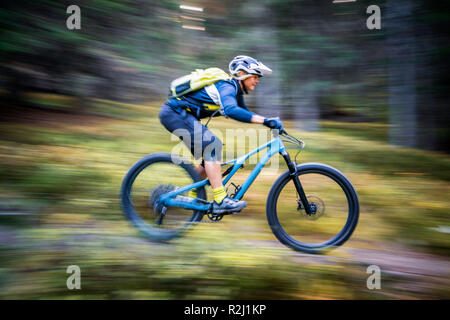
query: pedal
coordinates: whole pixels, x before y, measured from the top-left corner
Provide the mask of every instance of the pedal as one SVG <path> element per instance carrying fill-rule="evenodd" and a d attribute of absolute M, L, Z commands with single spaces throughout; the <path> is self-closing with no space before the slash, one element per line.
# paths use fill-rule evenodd
<path fill-rule="evenodd" d="M 238 211 L 231 211 L 222 213 L 222 215 L 233 215 L 241 212 L 242 210 L 242 209 Z"/>

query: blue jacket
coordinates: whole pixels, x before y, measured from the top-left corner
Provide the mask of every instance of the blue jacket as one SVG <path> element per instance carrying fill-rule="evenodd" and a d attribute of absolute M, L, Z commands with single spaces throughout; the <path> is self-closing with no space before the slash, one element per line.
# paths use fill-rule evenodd
<path fill-rule="evenodd" d="M 218 116 L 223 115 L 239 121 L 249 123 L 254 113 L 248 110 L 243 97 L 243 91 L 237 79 L 233 79 L 229 80 L 222 80 L 196 91 L 191 92 L 182 97 L 169 99 L 169 105 L 176 108 L 177 107 L 185 108 L 198 119 L 209 117 L 215 112 L 219 110 L 214 116 Z"/>

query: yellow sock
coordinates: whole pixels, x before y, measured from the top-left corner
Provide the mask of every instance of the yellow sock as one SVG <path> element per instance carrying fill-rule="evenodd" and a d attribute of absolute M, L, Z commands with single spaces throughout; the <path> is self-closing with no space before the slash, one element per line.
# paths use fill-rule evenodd
<path fill-rule="evenodd" d="M 227 195 L 227 194 L 224 187 L 222 185 L 221 187 L 214 189 L 213 188 L 213 193 L 214 199 L 216 202 L 220 204 Z"/>
<path fill-rule="evenodd" d="M 190 191 L 189 189 L 188 196 L 188 197 L 197 198 L 197 190 L 195 189 L 191 189 Z"/>

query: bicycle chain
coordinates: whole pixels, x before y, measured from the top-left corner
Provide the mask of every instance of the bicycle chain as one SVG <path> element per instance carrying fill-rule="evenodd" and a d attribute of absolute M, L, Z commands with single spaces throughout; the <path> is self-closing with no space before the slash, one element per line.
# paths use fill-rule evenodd
<path fill-rule="evenodd" d="M 196 222 L 194 223 L 201 223 L 205 224 L 212 223 L 219 223 L 222 221 L 220 220 L 216 221 L 210 220 L 205 220 L 207 219 Z"/>
<path fill-rule="evenodd" d="M 221 221 L 223 217 L 223 214 L 220 219 L 216 220 L 212 220 L 208 215 L 209 214 L 205 214 L 205 215 L 208 219 L 203 220 L 196 222 L 193 223 L 217 223 L 221 222 Z"/>

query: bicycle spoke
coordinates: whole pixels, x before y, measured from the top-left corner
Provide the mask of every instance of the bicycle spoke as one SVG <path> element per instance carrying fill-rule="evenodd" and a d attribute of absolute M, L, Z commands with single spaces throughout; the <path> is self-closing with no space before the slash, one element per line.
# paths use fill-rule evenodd
<path fill-rule="evenodd" d="M 359 205 L 358 198 L 353 186 L 345 176 L 337 170 L 327 165 L 316 163 L 297 165 L 296 171 L 308 202 L 310 210 L 306 211 L 303 205 L 307 204 L 299 199 L 289 171 L 285 172 L 274 184 L 269 194 L 267 202 L 267 218 L 272 231 L 280 242 L 295 250 L 310 253 L 319 253 L 343 244 L 349 238 L 356 227 L 359 215 Z"/>
<path fill-rule="evenodd" d="M 295 240 L 300 242 L 312 244 L 319 244 L 328 241 L 337 235 L 345 226 L 348 216 L 348 200 L 345 193 L 340 186 L 332 179 L 324 175 L 313 173 L 308 173 L 300 176 L 301 183 L 310 206 L 311 214 L 308 215 L 300 199 L 292 181 L 290 181 L 285 185 L 280 193 L 276 207 L 279 222 L 284 231 Z"/>
<path fill-rule="evenodd" d="M 193 183 L 196 175 L 193 166 L 180 165 L 173 163 L 170 155 L 155 154 L 143 159 L 132 167 L 124 180 L 122 194 L 123 194 L 124 206 L 129 218 L 142 230 L 154 238 L 164 239 L 168 239 L 181 232 L 194 221 L 201 219 L 201 215 L 194 211 L 176 207 L 165 207 L 159 202 L 160 196 L 174 190 L 179 187 Z M 206 197 L 202 188 L 199 197 Z"/>

